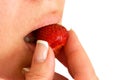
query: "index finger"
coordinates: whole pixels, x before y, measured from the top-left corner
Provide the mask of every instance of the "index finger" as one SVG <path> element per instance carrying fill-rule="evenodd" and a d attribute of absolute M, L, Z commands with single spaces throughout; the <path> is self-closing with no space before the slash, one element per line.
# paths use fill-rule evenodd
<path fill-rule="evenodd" d="M 63 61 L 61 62 L 67 66 L 70 73 L 73 77 L 75 80 L 97 80 L 93 67 L 85 51 L 79 41 L 75 33 L 73 33 L 75 32 L 71 30 L 70 32 L 69 30 L 69 36 L 68 40 L 64 49 L 64 53 L 63 53 L 60 55 L 64 58 L 60 59 L 62 58 L 58 58 Z"/>

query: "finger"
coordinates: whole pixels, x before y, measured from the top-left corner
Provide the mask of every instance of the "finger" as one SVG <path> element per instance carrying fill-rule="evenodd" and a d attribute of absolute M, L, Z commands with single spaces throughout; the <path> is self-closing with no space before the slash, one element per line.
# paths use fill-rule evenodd
<path fill-rule="evenodd" d="M 26 74 L 26 80 L 52 80 L 54 73 L 54 54 L 51 48 L 48 47 L 48 43 L 46 41 L 42 41 L 40 40 L 36 42 L 38 43 L 37 44 L 33 58 L 31 67 L 29 72 L 27 73 Z"/>
<path fill-rule="evenodd" d="M 57 73 L 55 73 L 54 78 L 53 80 L 69 80 L 67 78 L 62 75 L 61 75 Z"/>
<path fill-rule="evenodd" d="M 86 53 L 80 43 L 75 33 L 71 30 L 69 33 L 69 38 L 67 43 L 65 47 L 65 54 L 67 59 L 67 63 L 68 65 L 69 71 L 74 78 L 76 80 L 98 80 L 94 78 L 96 78 L 96 76 L 91 63 Z"/>
<path fill-rule="evenodd" d="M 60 52 L 60 53 L 56 55 L 56 57 L 66 68 L 68 66 L 66 57 L 64 51 L 64 47 Z"/>

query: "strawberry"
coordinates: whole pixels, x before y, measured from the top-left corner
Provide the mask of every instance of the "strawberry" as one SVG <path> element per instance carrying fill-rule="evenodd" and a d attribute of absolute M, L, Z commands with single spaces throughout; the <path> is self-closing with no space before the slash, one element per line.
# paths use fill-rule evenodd
<path fill-rule="evenodd" d="M 36 32 L 37 37 L 37 40 L 43 40 L 47 41 L 49 45 L 53 50 L 55 53 L 56 56 L 57 52 L 58 54 L 61 49 L 65 44 L 67 40 L 68 36 L 68 32 L 65 27 L 61 26 L 63 25 L 55 24 L 51 24 L 53 25 L 49 25 L 41 28 L 36 31 L 37 33 Z"/>

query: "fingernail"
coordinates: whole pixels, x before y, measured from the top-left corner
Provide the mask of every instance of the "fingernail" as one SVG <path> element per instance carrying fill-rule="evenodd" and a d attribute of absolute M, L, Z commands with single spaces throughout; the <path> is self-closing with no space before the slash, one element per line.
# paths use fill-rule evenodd
<path fill-rule="evenodd" d="M 35 55 L 34 53 L 35 57 L 35 62 L 44 62 L 46 60 L 48 51 L 48 43 L 47 42 L 42 40 L 38 40 L 37 43 L 35 51 Z"/>

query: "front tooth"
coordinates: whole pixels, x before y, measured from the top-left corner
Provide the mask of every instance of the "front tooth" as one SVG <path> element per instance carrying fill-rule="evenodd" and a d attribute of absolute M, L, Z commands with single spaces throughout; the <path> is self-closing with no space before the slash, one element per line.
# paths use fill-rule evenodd
<path fill-rule="evenodd" d="M 26 36 L 24 39 L 24 41 L 28 43 L 32 43 L 35 42 L 36 39 L 34 37 Z"/>
<path fill-rule="evenodd" d="M 30 42 L 31 41 L 29 37 L 27 36 L 24 38 L 25 42 Z"/>

